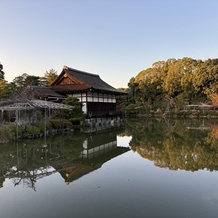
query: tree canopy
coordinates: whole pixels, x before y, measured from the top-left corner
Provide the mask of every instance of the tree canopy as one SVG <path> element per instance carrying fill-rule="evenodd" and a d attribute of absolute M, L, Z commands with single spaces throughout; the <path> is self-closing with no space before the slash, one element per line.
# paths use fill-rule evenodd
<path fill-rule="evenodd" d="M 211 101 L 211 96 L 218 93 L 218 59 L 197 60 L 189 57 L 185 57 L 181 59 L 170 58 L 166 61 L 162 60 L 153 63 L 151 67 L 143 70 L 134 77 L 130 78 L 128 85 L 129 93 L 129 102 L 148 107 L 153 110 L 159 109 L 164 110 L 167 108 L 181 109 L 185 103 L 193 104 L 203 102 Z M 28 85 L 42 86 L 46 86 L 52 83 L 58 76 L 57 72 L 52 68 L 48 71 L 46 71 L 43 77 L 29 75 L 25 73 L 19 76 L 15 77 L 11 84 L 4 80 L 4 75 L 3 66 L 0 62 L 0 80 L 2 80 L 0 84 L 0 91 L 1 89 L 0 98 L 6 98 L 11 93 L 15 91 L 20 91 Z"/>
<path fill-rule="evenodd" d="M 26 74 L 28 73 L 23 73 L 23 74 L 14 78 L 12 82 L 8 83 L 5 79 L 4 81 L 4 75 L 3 66 L 0 62 L 0 99 L 3 99 L 8 98 L 11 94 L 14 95 L 18 94 L 28 86 L 28 85 L 33 86 L 46 86 L 48 85 L 56 79 L 58 75 L 57 76 L 57 71 L 56 71 L 53 69 L 50 70 L 45 72 L 44 77 L 42 77 Z"/>
<path fill-rule="evenodd" d="M 58 76 L 57 71 L 56 72 L 53 68 L 51 69 L 50 70 L 45 72 L 44 77 L 43 76 L 45 83 L 45 85 L 48 85 L 52 83 Z"/>
<path fill-rule="evenodd" d="M 4 74 L 5 74 L 3 70 L 3 66 L 0 61 L 0 79 L 4 79 Z"/>
<path fill-rule="evenodd" d="M 177 108 L 181 107 L 186 103 L 194 103 L 205 102 L 211 99 L 211 95 L 218 92 L 218 59 L 209 59 L 204 61 L 200 60 L 196 60 L 188 57 L 185 57 L 181 59 L 177 59 L 171 58 L 165 61 L 160 61 L 153 63 L 151 68 L 148 68 L 138 73 L 135 77 L 131 78 L 128 85 L 130 92 L 130 100 L 138 104 L 151 106 L 154 109 L 168 107 L 166 106 Z"/>

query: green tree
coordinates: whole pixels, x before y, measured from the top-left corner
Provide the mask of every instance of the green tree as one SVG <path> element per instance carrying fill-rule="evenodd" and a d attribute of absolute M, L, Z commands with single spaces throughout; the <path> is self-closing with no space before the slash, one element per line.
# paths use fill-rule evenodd
<path fill-rule="evenodd" d="M 38 86 L 39 85 L 39 81 L 40 77 L 39 76 L 27 75 L 27 77 L 25 79 L 25 86 L 29 85 L 34 86 Z"/>
<path fill-rule="evenodd" d="M 8 85 L 7 81 L 3 79 L 0 79 L 0 99 L 4 99 L 8 96 L 9 92 Z"/>
<path fill-rule="evenodd" d="M 218 89 L 218 59 L 208 59 L 200 65 L 200 66 L 196 71 L 195 75 L 194 86 L 197 91 L 202 93 L 206 95 L 209 98 L 211 94 L 216 93 Z"/>
<path fill-rule="evenodd" d="M 85 115 L 83 111 L 82 110 L 82 106 L 83 106 L 81 102 L 76 98 L 71 96 L 67 97 L 64 101 L 63 99 L 62 103 L 65 104 L 73 106 L 73 109 L 69 110 L 64 110 L 63 115 L 64 118 L 70 120 L 73 124 L 78 125 L 79 125 L 81 120 L 82 122 L 85 118 Z"/>
<path fill-rule="evenodd" d="M 33 86 L 38 86 L 40 83 L 39 79 L 41 78 L 38 76 L 29 75 L 25 73 L 21 75 L 14 78 L 10 85 L 10 86 L 14 91 L 19 93 L 21 91 L 25 89 L 28 85 Z"/>
<path fill-rule="evenodd" d="M 128 84 L 129 90 L 130 91 L 129 94 L 129 98 L 130 102 L 136 102 L 137 100 L 138 95 L 139 97 L 139 85 L 135 78 L 133 77 L 132 77 L 129 82 Z"/>
<path fill-rule="evenodd" d="M 55 69 L 50 69 L 50 70 L 45 72 L 44 77 L 41 79 L 44 80 L 45 85 L 49 85 L 50 84 L 58 77 L 57 71 L 53 70 Z"/>
<path fill-rule="evenodd" d="M 177 59 L 171 58 L 166 61 L 158 61 L 152 64 L 152 67 L 141 71 L 134 77 L 130 81 L 128 85 L 130 90 L 129 95 L 131 101 L 138 104 L 150 106 L 153 110 L 158 108 L 163 109 L 169 108 L 173 109 L 178 110 L 182 109 L 185 103 L 195 103 L 204 102 L 209 98 L 212 93 L 216 93 L 218 88 L 218 59 L 209 59 L 205 61 L 197 60 L 187 57 L 181 59 Z"/>
<path fill-rule="evenodd" d="M 0 61 L 0 79 L 4 79 L 4 74 L 5 74 L 3 70 L 3 66 Z"/>

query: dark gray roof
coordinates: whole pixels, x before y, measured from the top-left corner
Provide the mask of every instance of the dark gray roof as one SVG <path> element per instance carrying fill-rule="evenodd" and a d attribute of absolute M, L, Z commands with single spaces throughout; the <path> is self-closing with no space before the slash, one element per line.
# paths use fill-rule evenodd
<path fill-rule="evenodd" d="M 50 87 L 34 86 L 29 87 L 33 89 L 32 90 L 37 92 L 39 96 L 53 97 L 60 98 L 66 98 L 62 95 L 58 94 L 58 93 L 53 91 Z"/>
<path fill-rule="evenodd" d="M 64 69 L 65 70 L 73 77 L 87 84 L 91 87 L 96 90 L 112 92 L 118 94 L 127 94 L 126 92 L 122 91 L 119 90 L 113 87 L 102 80 L 99 75 L 85 72 L 68 67 L 65 66 Z"/>

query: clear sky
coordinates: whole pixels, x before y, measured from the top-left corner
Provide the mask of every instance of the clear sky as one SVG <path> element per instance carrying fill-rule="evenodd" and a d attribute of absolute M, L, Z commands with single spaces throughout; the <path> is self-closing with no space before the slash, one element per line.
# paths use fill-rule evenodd
<path fill-rule="evenodd" d="M 123 87 L 128 87 L 128 81 L 142 70 L 151 67 L 152 63 L 170 58 L 177 58 L 190 57 L 196 59 L 216 58 L 218 54 L 218 0 L 212 0 L 0 0 L 0 61 L 5 72 L 5 79 L 10 82 L 16 77 L 26 73 L 30 75 L 41 76 L 52 68 L 60 73 L 64 65 L 84 71 L 100 75 L 103 80 L 116 88 Z"/>

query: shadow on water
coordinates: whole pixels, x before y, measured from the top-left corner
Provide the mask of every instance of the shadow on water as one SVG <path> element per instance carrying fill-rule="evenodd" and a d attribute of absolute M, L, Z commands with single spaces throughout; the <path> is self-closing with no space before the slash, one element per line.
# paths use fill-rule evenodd
<path fill-rule="evenodd" d="M 21 184 L 34 190 L 36 190 L 35 185 L 37 180 L 55 173 L 59 172 L 64 179 L 66 184 L 67 184 L 101 167 L 104 163 L 117 156 L 130 150 L 128 147 L 122 147 L 117 145 L 117 134 L 121 134 L 125 131 L 122 127 L 115 129 L 111 129 L 100 132 L 85 134 L 87 133 L 75 132 L 71 132 L 64 135 L 58 135 L 46 138 L 46 145 L 44 139 L 19 141 L 14 144 L 1 147 L 0 162 L 0 184 L 1 188 L 5 179 L 10 179 L 13 183 L 16 186 Z"/>

